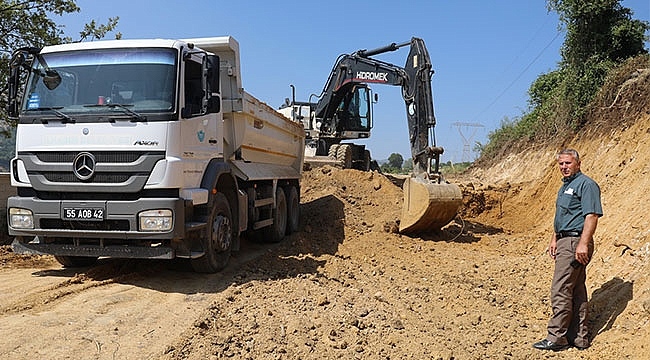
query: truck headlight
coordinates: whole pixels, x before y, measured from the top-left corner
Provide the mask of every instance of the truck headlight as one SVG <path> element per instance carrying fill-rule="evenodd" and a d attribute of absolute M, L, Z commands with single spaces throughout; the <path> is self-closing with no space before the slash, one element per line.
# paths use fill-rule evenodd
<path fill-rule="evenodd" d="M 12 228 L 19 229 L 33 229 L 34 227 L 33 213 L 29 210 L 20 208 L 9 208 L 9 223 Z"/>
<path fill-rule="evenodd" d="M 173 221 L 172 214 L 172 210 L 160 209 L 158 210 L 150 210 L 139 213 L 139 223 L 140 231 L 168 231 L 172 229 Z"/>

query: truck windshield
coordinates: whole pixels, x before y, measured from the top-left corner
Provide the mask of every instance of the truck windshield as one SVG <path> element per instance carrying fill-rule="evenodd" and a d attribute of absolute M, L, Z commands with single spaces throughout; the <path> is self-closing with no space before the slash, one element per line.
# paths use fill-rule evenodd
<path fill-rule="evenodd" d="M 52 109 L 69 116 L 104 114 L 124 114 L 126 107 L 132 114 L 173 112 L 175 108 L 175 98 L 174 87 L 176 80 L 176 53 L 171 49 L 125 48 L 127 49 L 109 49 L 74 51 L 62 53 L 46 53 L 42 55 L 49 69 L 43 68 L 44 64 L 35 61 L 27 86 L 22 110 L 24 115 L 52 114 Z M 45 69 L 50 76 L 53 69 L 61 79 L 60 84 L 52 89 L 48 89 Z"/>

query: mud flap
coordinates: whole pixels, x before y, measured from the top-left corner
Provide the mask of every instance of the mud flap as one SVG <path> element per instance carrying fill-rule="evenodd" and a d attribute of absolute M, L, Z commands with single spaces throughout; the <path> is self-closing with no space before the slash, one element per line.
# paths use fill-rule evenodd
<path fill-rule="evenodd" d="M 410 178 L 405 181 L 403 186 L 404 196 L 404 200 L 399 231 L 404 234 L 409 233 L 427 232 L 433 230 L 438 230 L 454 219 L 462 203 L 462 194 L 459 187 L 455 184 L 426 182 L 416 178 Z"/>

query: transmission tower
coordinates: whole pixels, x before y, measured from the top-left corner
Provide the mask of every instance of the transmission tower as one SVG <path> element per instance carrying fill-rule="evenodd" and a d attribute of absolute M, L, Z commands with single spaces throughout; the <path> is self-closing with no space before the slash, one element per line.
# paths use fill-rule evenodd
<path fill-rule="evenodd" d="M 477 130 L 484 127 L 481 123 L 477 123 L 456 122 L 451 124 L 458 128 L 459 133 L 462 139 L 463 143 L 462 162 L 469 162 L 472 160 L 471 155 L 471 143 L 475 135 Z M 472 128 L 471 134 L 468 136 L 463 133 L 463 129 L 468 130 L 468 128 Z"/>

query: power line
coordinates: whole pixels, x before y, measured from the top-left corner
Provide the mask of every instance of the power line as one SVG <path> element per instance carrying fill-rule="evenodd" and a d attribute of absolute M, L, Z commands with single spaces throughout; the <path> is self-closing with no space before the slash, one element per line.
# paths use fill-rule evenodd
<path fill-rule="evenodd" d="M 513 81 L 511 81 L 507 87 L 489 104 L 478 114 L 473 118 L 475 120 L 482 115 L 498 101 L 530 68 L 552 44 L 559 36 L 562 33 L 558 30 L 554 38 L 550 40 L 547 44 L 536 56 L 517 76 Z"/>

